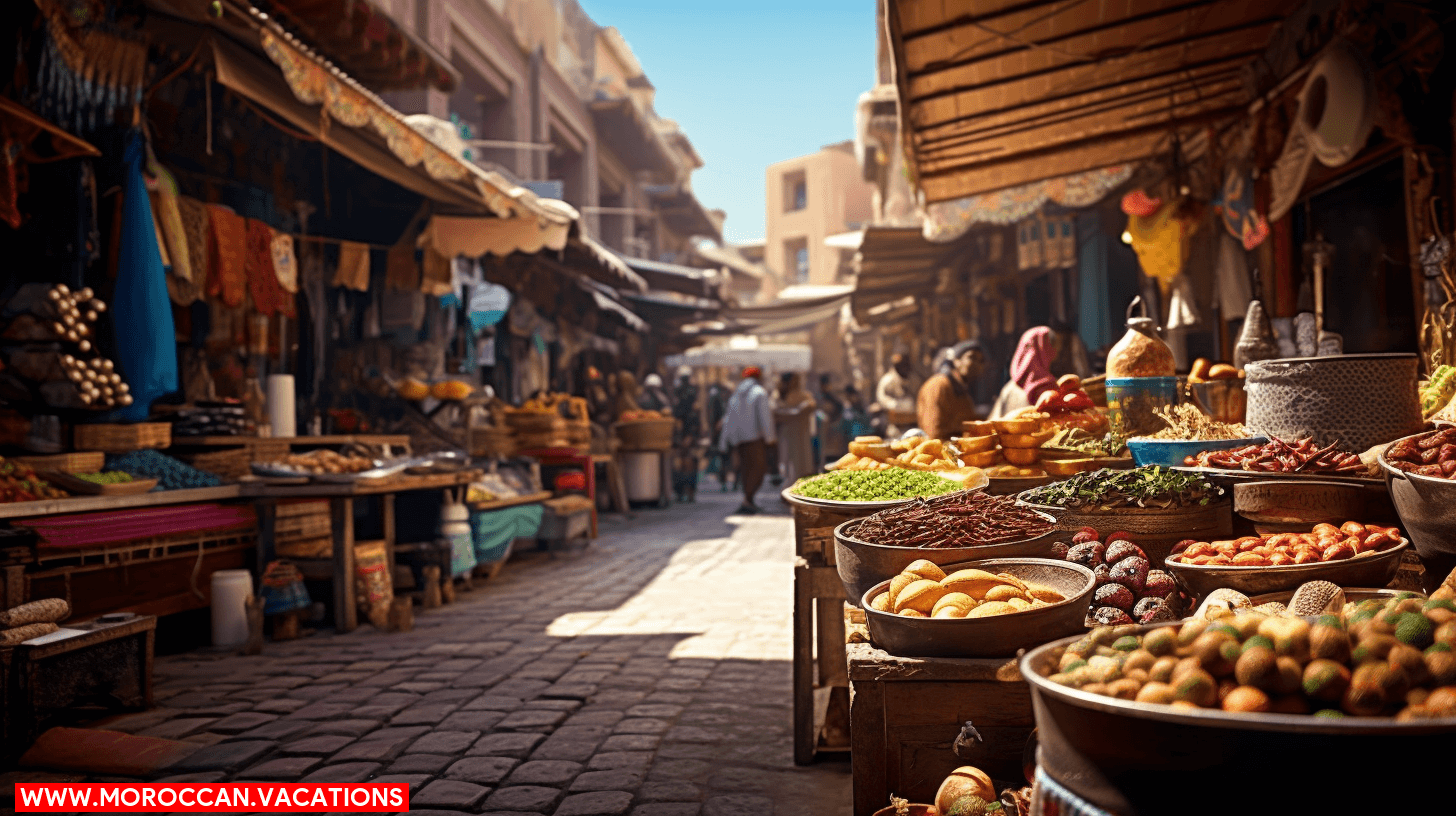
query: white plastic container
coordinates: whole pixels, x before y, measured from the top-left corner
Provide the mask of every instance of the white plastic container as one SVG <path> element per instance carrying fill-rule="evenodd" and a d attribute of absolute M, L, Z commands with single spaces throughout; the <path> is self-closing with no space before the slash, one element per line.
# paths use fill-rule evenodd
<path fill-rule="evenodd" d="M 247 641 L 249 633 L 244 601 L 252 594 L 251 574 L 247 569 L 217 570 L 211 575 L 211 621 L 213 646 L 230 647 L 243 645 Z"/>
<path fill-rule="evenodd" d="M 629 501 L 644 502 L 658 501 L 662 495 L 662 476 L 661 471 L 663 454 L 655 451 L 629 452 L 618 453 L 622 461 L 623 476 Z"/>
<path fill-rule="evenodd" d="M 469 521 L 470 514 L 467 506 L 463 504 L 443 504 L 441 510 L 440 537 L 450 545 L 452 556 L 451 577 L 457 577 L 469 573 L 478 563 L 474 547 L 473 531 Z"/>

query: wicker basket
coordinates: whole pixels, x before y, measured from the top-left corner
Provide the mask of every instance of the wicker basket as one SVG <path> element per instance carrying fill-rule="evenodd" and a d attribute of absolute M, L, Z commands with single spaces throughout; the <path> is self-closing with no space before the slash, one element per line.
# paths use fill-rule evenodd
<path fill-rule="evenodd" d="M 69 473 L 99 473 L 105 466 L 105 453 L 97 451 L 80 451 L 68 453 L 44 456 L 22 456 L 12 458 L 15 462 L 26 465 L 38 471 L 48 470 Z"/>
<path fill-rule="evenodd" d="M 177 454 L 176 458 L 200 470 L 214 474 L 226 481 L 236 481 L 250 472 L 250 464 L 252 460 L 252 451 L 247 447 L 238 447 L 191 454 Z"/>
<path fill-rule="evenodd" d="M 495 426 L 468 428 L 467 446 L 472 457 L 484 457 L 507 458 L 513 455 L 518 446 L 517 434 L 511 429 Z"/>
<path fill-rule="evenodd" d="M 106 453 L 124 453 L 144 449 L 163 449 L 171 446 L 171 423 L 137 423 L 133 424 L 100 424 L 76 425 L 74 431 L 74 446 L 79 449 L 99 451 Z"/>
<path fill-rule="evenodd" d="M 553 430 L 565 426 L 565 419 L 555 412 L 546 412 L 528 411 L 517 409 L 510 409 L 505 412 L 505 422 L 508 427 L 521 432 L 541 432 Z"/>
<path fill-rule="evenodd" d="M 672 448 L 672 439 L 676 421 L 672 418 L 619 421 L 614 428 L 623 450 L 663 450 Z"/>

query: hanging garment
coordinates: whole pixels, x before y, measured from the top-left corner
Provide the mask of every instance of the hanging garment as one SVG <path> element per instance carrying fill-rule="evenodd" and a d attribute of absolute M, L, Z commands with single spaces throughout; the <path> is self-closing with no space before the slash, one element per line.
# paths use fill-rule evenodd
<path fill-rule="evenodd" d="M 124 155 L 124 195 L 118 263 L 118 273 L 112 305 L 117 359 L 134 400 L 132 405 L 121 408 L 117 412 L 123 419 L 142 420 L 148 416 L 152 401 L 178 389 L 178 366 L 174 325 L 145 182 L 141 170 L 144 142 L 140 133 L 132 133 Z"/>
<path fill-rule="evenodd" d="M 1265 240 L 1269 233 L 1269 224 L 1263 215 L 1257 212 L 1255 205 L 1255 187 L 1252 178 L 1245 172 L 1230 170 L 1219 196 L 1213 203 L 1221 209 L 1224 226 L 1231 235 L 1241 241 L 1245 250 L 1252 250 Z"/>
<path fill-rule="evenodd" d="M 187 280 L 174 274 L 168 274 L 168 291 L 173 301 L 179 305 L 187 305 L 203 299 L 203 290 L 209 280 L 208 238 L 209 233 L 207 208 L 201 201 L 185 196 L 179 196 L 177 201 L 180 221 L 193 276 Z"/>
<path fill-rule="evenodd" d="M 1197 327 L 1203 321 L 1196 305 L 1196 298 L 1191 279 L 1187 274 L 1178 274 L 1170 287 L 1169 306 L 1169 315 L 1166 324 L 1167 328 L 1187 330 Z"/>
<path fill-rule="evenodd" d="M 387 288 L 401 291 L 420 290 L 420 272 L 415 260 L 415 250 L 410 244 L 402 243 L 390 248 L 387 253 L 385 282 Z"/>
<path fill-rule="evenodd" d="M 1094 217 L 1078 218 L 1079 236 L 1078 248 L 1079 262 L 1078 277 L 1079 285 L 1077 325 L 1085 347 L 1095 350 L 1106 349 L 1114 342 L 1109 294 L 1108 267 L 1108 239 L 1099 228 L 1098 220 Z"/>
<path fill-rule="evenodd" d="M 436 252 L 431 247 L 425 247 L 424 256 L 420 289 L 427 295 L 435 297 L 442 297 L 452 294 L 454 290 L 452 282 L 453 277 L 453 266 L 450 259 Z"/>
<path fill-rule="evenodd" d="M 1177 204 L 1167 203 L 1151 216 L 1129 216 L 1127 229 L 1132 239 L 1132 246 L 1138 256 L 1141 267 L 1147 276 L 1157 281 L 1161 290 L 1166 294 L 1186 258 L 1189 244 L 1188 240 L 1196 227 L 1195 223 L 1179 218 Z"/>
<path fill-rule="evenodd" d="M 292 298 L 280 285 L 274 266 L 272 247 L 275 233 L 266 223 L 252 219 L 247 219 L 247 250 L 245 265 L 250 291 L 255 308 L 260 314 L 269 315 L 280 313 L 291 317 L 294 313 Z"/>
<path fill-rule="evenodd" d="M 287 233 L 275 232 L 271 244 L 271 251 L 274 270 L 279 284 L 287 294 L 297 294 L 299 290 L 298 275 L 298 267 L 293 236 Z"/>
<path fill-rule="evenodd" d="M 369 247 L 365 244 L 347 241 L 342 241 L 339 248 L 339 263 L 332 282 L 332 286 L 346 288 L 362 292 L 367 291 L 369 287 Z"/>
<path fill-rule="evenodd" d="M 246 260 L 247 236 L 247 223 L 245 219 L 219 204 L 206 205 L 210 224 L 208 245 L 209 273 L 207 284 L 207 295 L 220 298 L 227 306 L 238 307 L 243 304 L 247 286 Z"/>
<path fill-rule="evenodd" d="M 162 241 L 161 247 L 172 275 L 187 281 L 194 280 L 191 257 L 188 245 L 186 231 L 183 224 L 176 181 L 169 172 L 153 159 L 148 164 L 148 174 L 155 180 L 149 187 L 150 201 L 153 208 L 153 213 Z"/>
<path fill-rule="evenodd" d="M 1225 320 L 1238 319 L 1247 312 L 1249 303 L 1253 298 L 1246 256 L 1239 242 L 1232 236 L 1226 234 L 1219 237 L 1215 270 L 1215 285 L 1221 318 Z"/>

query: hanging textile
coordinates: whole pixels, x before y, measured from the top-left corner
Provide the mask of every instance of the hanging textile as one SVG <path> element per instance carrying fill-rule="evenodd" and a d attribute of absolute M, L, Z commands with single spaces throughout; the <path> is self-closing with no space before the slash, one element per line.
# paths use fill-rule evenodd
<path fill-rule="evenodd" d="M 1219 196 L 1213 203 L 1220 208 L 1224 225 L 1230 234 L 1241 241 L 1245 250 L 1253 250 L 1269 235 L 1269 223 L 1255 208 L 1255 186 L 1251 177 L 1246 173 L 1230 170 Z"/>
<path fill-rule="evenodd" d="M 1174 279 L 1182 268 L 1189 246 L 1189 239 L 1196 228 L 1196 223 L 1179 218 L 1177 204 L 1167 203 L 1151 216 L 1145 217 L 1134 215 L 1129 217 L 1127 229 L 1132 239 L 1132 246 L 1146 275 L 1157 281 L 1161 290 L 1166 294 Z"/>
<path fill-rule="evenodd" d="M 420 273 L 415 260 L 415 248 L 407 243 L 400 243 L 390 248 L 387 253 L 385 283 L 387 288 L 400 291 L 418 291 L 420 287 Z"/>
<path fill-rule="evenodd" d="M 1253 298 L 1246 255 L 1239 241 L 1229 234 L 1220 234 L 1215 265 L 1215 286 L 1221 319 L 1232 320 L 1241 318 L 1247 311 L 1249 303 Z"/>
<path fill-rule="evenodd" d="M 194 280 L 191 257 L 180 208 L 178 188 L 174 177 L 153 159 L 148 162 L 147 171 L 152 180 L 149 184 L 149 193 L 155 219 L 163 241 L 162 248 L 168 261 L 167 265 L 172 275 L 187 281 Z"/>
<path fill-rule="evenodd" d="M 117 411 L 124 419 L 145 420 L 155 399 L 178 389 L 178 366 L 174 325 L 145 181 L 141 171 L 144 143 L 140 133 L 132 133 L 124 155 L 124 196 L 118 260 L 118 272 L 112 306 L 117 358 L 134 399 L 133 404 Z"/>
<path fill-rule="evenodd" d="M 215 204 L 208 204 L 207 209 L 210 228 L 208 242 L 209 274 L 206 291 L 209 296 L 220 298 L 227 306 L 238 307 L 243 304 L 246 292 L 247 278 L 245 264 L 247 240 L 247 229 L 246 220 L 225 207 Z"/>
<path fill-rule="evenodd" d="M 454 290 L 453 281 L 453 265 L 449 258 L 436 252 L 431 247 L 425 247 L 420 288 L 427 296 L 442 297 L 453 294 Z"/>
<path fill-rule="evenodd" d="M 299 292 L 298 275 L 298 267 L 293 236 L 283 232 L 274 232 L 271 244 L 271 251 L 274 269 L 278 283 L 284 291 L 291 295 Z"/>
<path fill-rule="evenodd" d="M 1112 344 L 1111 313 L 1109 298 L 1108 261 L 1108 238 L 1099 230 L 1096 217 L 1079 220 L 1079 239 L 1079 269 L 1078 324 L 1079 332 L 1086 347 L 1092 350 L 1106 349 Z"/>
<path fill-rule="evenodd" d="M 147 42 L 125 38 L 117 33 L 78 26 L 90 22 L 87 11 L 76 8 L 81 5 L 53 0 L 40 0 L 37 4 L 45 18 L 47 35 L 40 55 L 37 73 L 39 114 L 73 133 L 86 133 L 111 124 L 117 112 L 139 105 L 142 99 L 147 63 Z"/>
<path fill-rule="evenodd" d="M 1196 298 L 1191 278 L 1186 274 L 1180 273 L 1174 279 L 1170 287 L 1169 314 L 1166 324 L 1168 329 L 1190 330 L 1197 327 L 1203 320 L 1196 304 Z"/>
<path fill-rule="evenodd" d="M 179 195 L 177 202 L 179 219 L 183 238 L 192 271 L 192 278 L 182 278 L 170 270 L 167 279 L 168 292 L 173 302 L 181 306 L 186 306 L 203 299 L 203 290 L 209 279 L 208 268 L 208 217 L 205 205 L 194 199 Z"/>
<path fill-rule="evenodd" d="M 255 309 L 261 314 L 271 315 L 280 313 L 290 317 L 294 314 L 292 298 L 280 285 L 274 266 L 273 251 L 274 231 L 265 223 L 252 219 L 247 219 L 247 251 L 245 265 L 249 288 Z"/>
<path fill-rule="evenodd" d="M 362 292 L 369 291 L 369 247 L 365 244 L 343 240 L 339 246 L 339 263 L 331 285 L 335 287 L 342 287 Z"/>
<path fill-rule="evenodd" d="M 923 233 L 927 240 L 940 243 L 953 241 L 978 223 L 1009 225 L 1029 217 L 1049 201 L 1068 207 L 1085 207 L 1095 203 L 1130 177 L 1136 165 L 1127 164 L 1103 168 L 954 200 L 933 203 L 926 206 Z"/>

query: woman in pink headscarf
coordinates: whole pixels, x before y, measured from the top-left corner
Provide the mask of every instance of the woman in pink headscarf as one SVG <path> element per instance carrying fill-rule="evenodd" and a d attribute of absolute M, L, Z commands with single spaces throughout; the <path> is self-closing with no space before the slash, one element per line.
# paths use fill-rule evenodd
<path fill-rule="evenodd" d="M 993 417 L 1004 417 L 1035 404 L 1037 399 L 1045 392 L 1057 390 L 1057 381 L 1049 368 L 1060 352 L 1061 338 L 1046 325 L 1028 329 L 1022 336 L 1015 351 L 1010 367 L 1011 380 L 1003 387 L 992 412 Z"/>

